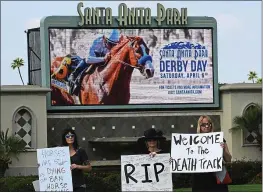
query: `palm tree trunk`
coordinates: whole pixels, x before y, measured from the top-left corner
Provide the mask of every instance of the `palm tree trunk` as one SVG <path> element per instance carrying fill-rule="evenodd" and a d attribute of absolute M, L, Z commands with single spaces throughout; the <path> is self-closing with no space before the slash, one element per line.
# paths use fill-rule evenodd
<path fill-rule="evenodd" d="M 19 66 L 18 68 L 19 74 L 22 82 L 24 86 L 24 83 L 20 70 Z"/>

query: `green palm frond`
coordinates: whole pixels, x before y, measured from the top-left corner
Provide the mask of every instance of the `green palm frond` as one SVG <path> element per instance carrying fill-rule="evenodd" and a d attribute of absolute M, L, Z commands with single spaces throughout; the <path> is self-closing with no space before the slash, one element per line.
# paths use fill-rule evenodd
<path fill-rule="evenodd" d="M 24 60 L 21 58 L 16 58 L 15 61 L 14 59 L 11 65 L 11 66 L 13 69 L 20 68 L 22 66 L 24 66 Z"/>
<path fill-rule="evenodd" d="M 233 122 L 234 126 L 231 130 L 235 130 L 239 129 L 243 130 L 247 130 L 250 132 L 258 132 L 262 123 L 262 108 L 260 105 L 256 104 L 256 105 L 247 109 L 242 116 L 237 116 L 233 118 Z"/>
<path fill-rule="evenodd" d="M 241 130 L 255 133 L 256 135 L 255 137 L 259 146 L 260 151 L 262 151 L 262 106 L 257 104 L 247 108 L 245 112 L 244 112 L 242 116 L 237 116 L 233 118 L 233 122 L 234 126 L 229 130 L 235 131 L 236 130 Z"/>
<path fill-rule="evenodd" d="M 256 82 L 257 83 L 262 83 L 262 78 L 258 78 Z"/>
<path fill-rule="evenodd" d="M 14 59 L 11 65 L 11 66 L 13 70 L 17 68 L 20 76 L 20 78 L 24 86 L 24 83 L 22 75 L 20 69 L 20 67 L 24 66 L 24 60 L 21 58 L 16 58 L 15 61 Z"/>
<path fill-rule="evenodd" d="M 246 120 L 242 117 L 244 116 L 236 116 L 235 118 L 234 116 L 233 122 L 235 126 L 236 127 L 231 128 L 234 129 L 242 129 L 242 130 L 246 128 L 247 126 Z"/>
<path fill-rule="evenodd" d="M 18 156 L 20 152 L 25 150 L 25 146 L 22 142 L 22 139 L 16 136 L 12 135 L 8 136 L 9 129 L 7 129 L 6 132 L 2 131 L 0 133 L 0 161 L 3 162 L 10 163 L 12 157 L 15 157 L 18 161 Z"/>
<path fill-rule="evenodd" d="M 259 78 L 257 77 L 257 73 L 254 71 L 250 71 L 248 75 L 248 80 L 252 80 L 254 84 L 254 79 L 255 79 Z"/>

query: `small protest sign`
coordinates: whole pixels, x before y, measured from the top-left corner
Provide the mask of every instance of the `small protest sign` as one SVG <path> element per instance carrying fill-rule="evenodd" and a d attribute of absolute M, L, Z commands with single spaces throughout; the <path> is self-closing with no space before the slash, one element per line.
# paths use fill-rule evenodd
<path fill-rule="evenodd" d="M 37 157 L 39 166 L 38 170 L 39 174 L 39 181 L 40 191 L 61 191 L 65 192 L 68 191 L 73 191 L 72 180 L 71 172 L 70 167 L 70 160 L 69 147 L 54 147 L 56 148 L 51 148 L 37 149 Z"/>
<path fill-rule="evenodd" d="M 172 184 L 172 176 L 170 172 L 170 163 L 169 165 L 170 154 L 158 154 L 154 157 L 150 157 L 149 155 L 133 155 L 121 156 L 121 173 L 122 187 L 122 191 L 173 191 Z"/>
<path fill-rule="evenodd" d="M 172 134 L 171 145 L 171 158 L 172 156 L 171 165 L 171 172 L 176 173 L 200 173 L 211 172 L 222 171 L 223 150 L 220 145 L 223 141 L 223 132 L 210 132 L 212 133 L 194 134 L 180 134 L 176 133 Z"/>

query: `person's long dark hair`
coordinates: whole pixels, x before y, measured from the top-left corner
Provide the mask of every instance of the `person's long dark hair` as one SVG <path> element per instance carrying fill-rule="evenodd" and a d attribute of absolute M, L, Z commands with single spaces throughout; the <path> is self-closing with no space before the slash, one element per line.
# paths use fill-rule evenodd
<path fill-rule="evenodd" d="M 75 131 L 70 128 L 68 128 L 64 130 L 62 136 L 62 145 L 64 146 L 68 146 L 68 144 L 67 144 L 65 136 L 69 133 L 74 134 L 74 139 L 73 146 L 76 151 L 79 147 L 76 133 L 75 132 Z"/>

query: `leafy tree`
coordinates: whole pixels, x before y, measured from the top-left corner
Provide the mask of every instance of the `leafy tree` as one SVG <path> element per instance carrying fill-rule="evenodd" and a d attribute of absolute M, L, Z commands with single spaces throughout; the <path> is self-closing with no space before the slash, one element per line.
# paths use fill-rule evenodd
<path fill-rule="evenodd" d="M 12 162 L 12 157 L 16 158 L 18 161 L 18 156 L 20 152 L 25 150 L 25 146 L 23 142 L 22 144 L 22 139 L 14 135 L 8 135 L 9 128 L 8 130 L 7 128 L 6 132 L 2 131 L 0 131 L 0 178 L 4 176 L 5 171 L 9 168 L 9 164 L 13 163 Z"/>
<path fill-rule="evenodd" d="M 254 71 L 250 71 L 248 75 L 248 80 L 252 80 L 253 84 L 255 81 L 255 79 L 259 78 L 257 77 L 257 73 Z"/>
<path fill-rule="evenodd" d="M 252 132 L 254 132 L 256 135 L 256 140 L 260 147 L 260 151 L 262 151 L 262 106 L 258 104 L 254 104 L 256 105 L 252 105 L 248 108 L 246 110 L 242 116 L 237 116 L 233 118 L 234 127 L 230 129 L 233 130 L 241 130 L 245 131 L 246 130 L 251 133 Z"/>
<path fill-rule="evenodd" d="M 11 65 L 12 68 L 15 69 L 17 68 L 20 76 L 20 78 L 24 86 L 24 82 L 21 74 L 20 67 L 24 66 L 24 60 L 21 58 L 17 58 L 14 60 L 13 61 Z"/>
<path fill-rule="evenodd" d="M 256 82 L 257 83 L 262 83 L 262 78 L 258 78 Z"/>

